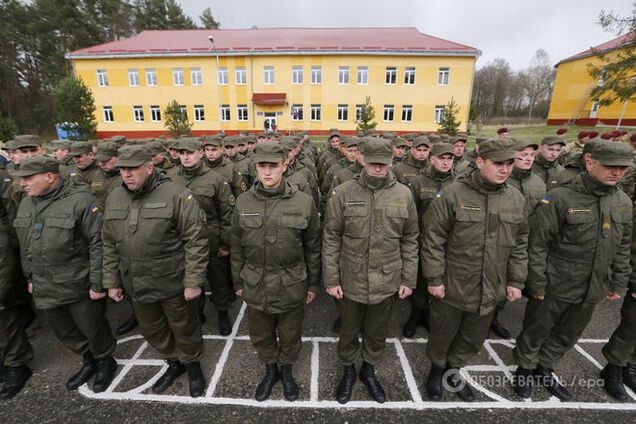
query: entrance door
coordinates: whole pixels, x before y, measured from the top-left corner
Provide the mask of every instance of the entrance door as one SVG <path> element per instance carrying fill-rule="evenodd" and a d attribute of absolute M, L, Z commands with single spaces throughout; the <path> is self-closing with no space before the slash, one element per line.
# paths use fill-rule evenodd
<path fill-rule="evenodd" d="M 265 115 L 264 122 L 264 128 L 265 132 L 272 133 L 270 132 L 275 132 L 277 128 L 277 122 L 276 113 L 274 112 L 265 112 L 264 117 Z"/>
<path fill-rule="evenodd" d="M 597 100 L 592 103 L 592 104 L 589 116 L 589 118 L 597 118 L 598 111 L 599 107 L 599 101 Z"/>

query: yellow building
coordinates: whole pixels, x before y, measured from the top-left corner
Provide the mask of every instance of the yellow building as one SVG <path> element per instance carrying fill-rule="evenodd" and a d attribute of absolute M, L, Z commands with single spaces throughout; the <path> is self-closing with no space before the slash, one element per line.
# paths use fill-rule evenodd
<path fill-rule="evenodd" d="M 346 134 L 356 132 L 355 113 L 368 95 L 374 108 L 378 130 L 400 132 L 435 131 L 444 106 L 453 98 L 460 108 L 461 131 L 466 131 L 475 64 L 480 52 L 475 48 L 426 35 L 413 28 L 364 28 L 330 29 L 288 28 L 272 29 L 145 31 L 133 37 L 75 51 L 66 55 L 72 62 L 75 75 L 89 86 L 95 98 L 99 137 L 123 134 L 133 137 L 153 137 L 165 133 L 163 117 L 167 104 L 174 100 L 184 107 L 196 135 L 222 130 L 226 132 L 277 130 L 307 131 L 312 134 L 323 134 L 336 127 Z"/>
<path fill-rule="evenodd" d="M 591 92 L 593 88 L 604 83 L 602 75 L 599 80 L 592 79 L 587 70 L 588 62 L 598 66 L 602 62 L 594 55 L 595 51 L 605 52 L 610 60 L 616 57 L 618 50 L 635 33 L 630 33 L 614 39 L 561 61 L 556 66 L 557 70 L 548 117 L 548 125 L 561 125 L 569 123 L 588 126 L 601 125 L 615 126 L 621 120 L 621 126 L 636 126 L 636 98 L 623 103 L 615 102 L 606 106 L 600 106 L 598 100 L 591 97 Z"/>

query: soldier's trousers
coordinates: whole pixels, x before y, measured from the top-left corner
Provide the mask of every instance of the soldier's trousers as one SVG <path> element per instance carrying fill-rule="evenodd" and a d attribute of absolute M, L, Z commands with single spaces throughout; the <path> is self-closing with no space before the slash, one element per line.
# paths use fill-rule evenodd
<path fill-rule="evenodd" d="M 194 299 L 190 301 L 185 300 L 182 292 L 174 297 L 157 302 L 149 303 L 134 302 L 134 309 L 139 324 L 140 332 L 152 347 L 156 349 L 163 358 L 178 360 L 183 363 L 198 361 L 203 356 L 203 343 L 201 331 L 200 312 L 200 299 Z"/>
<path fill-rule="evenodd" d="M 360 357 L 369 364 L 374 365 L 379 362 L 384 351 L 390 318 L 395 297 L 391 296 L 377 304 L 371 305 L 359 303 L 346 298 L 340 300 L 341 325 L 339 334 L 338 351 L 340 359 L 345 366 L 355 364 Z M 358 337 L 362 331 L 362 343 L 360 344 Z"/>
<path fill-rule="evenodd" d="M 211 299 L 218 311 L 225 311 L 229 309 L 231 302 L 231 287 L 228 281 L 228 257 L 222 257 L 210 256 L 208 263 L 208 280 L 211 291 Z"/>
<path fill-rule="evenodd" d="M 78 354 L 83 354 L 90 351 L 95 358 L 99 359 L 111 356 L 117 345 L 105 314 L 108 299 L 92 300 L 88 298 L 76 302 L 49 309 L 42 309 L 41 311 L 44 319 L 52 329 L 57 338 L 69 349 Z"/>
<path fill-rule="evenodd" d="M 0 311 L 0 354 L 4 359 L 4 365 L 8 367 L 16 367 L 27 363 L 33 359 L 33 351 L 31 345 L 28 340 L 25 330 L 18 322 L 18 317 L 19 311 L 15 308 L 7 306 Z"/>
<path fill-rule="evenodd" d="M 459 368 L 467 364 L 470 359 L 479 352 L 487 336 L 495 311 L 485 315 L 463 311 L 454 307 L 439 299 L 433 297 L 429 313 L 429 319 L 430 333 L 426 348 L 426 354 L 433 365 L 442 368 Z"/>
<path fill-rule="evenodd" d="M 631 293 L 627 293 L 621 311 L 621 322 L 612 335 L 608 343 L 603 347 L 602 352 L 609 363 L 621 366 L 632 365 L 636 365 L 636 301 Z"/>
<path fill-rule="evenodd" d="M 431 301 L 431 297 L 428 292 L 428 285 L 423 276 L 420 270 L 418 270 L 418 275 L 416 287 L 413 291 L 412 295 L 409 297 L 412 307 L 420 309 L 429 309 Z"/>
<path fill-rule="evenodd" d="M 302 348 L 302 330 L 304 314 L 304 305 L 279 314 L 270 314 L 256 309 L 248 305 L 247 312 L 250 339 L 262 363 L 267 364 L 277 364 L 285 365 L 295 363 Z"/>
<path fill-rule="evenodd" d="M 591 319 L 595 306 L 594 304 L 577 304 L 560 301 L 546 296 L 544 300 L 530 299 L 527 304 L 523 324 L 523 328 L 516 341 L 516 346 L 513 350 L 513 357 L 518 366 L 528 369 L 535 369 L 538 364 L 546 368 L 553 369 L 556 362 L 575 345 L 583 331 Z"/>

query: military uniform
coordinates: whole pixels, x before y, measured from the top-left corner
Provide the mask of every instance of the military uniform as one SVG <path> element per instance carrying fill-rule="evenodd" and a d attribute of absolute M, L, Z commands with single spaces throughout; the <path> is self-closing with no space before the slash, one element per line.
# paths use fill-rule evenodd
<path fill-rule="evenodd" d="M 533 164 L 532 171 L 534 173 L 540 177 L 546 185 L 548 191 L 557 185 L 556 175 L 563 170 L 563 167 L 558 160 L 550 161 L 546 160 L 541 153 L 538 153 Z M 562 146 L 565 144 L 560 137 L 555 136 L 553 137 L 544 137 L 541 142 L 541 145 L 548 145 L 561 144 Z"/>
<path fill-rule="evenodd" d="M 392 170 L 397 180 L 401 183 L 406 185 L 417 176 L 425 172 L 428 165 L 428 160 L 416 160 L 413 156 L 409 156 L 392 167 Z M 424 145 L 425 146 L 430 147 L 430 143 L 427 137 L 419 137 L 413 141 L 413 148 Z"/>
<path fill-rule="evenodd" d="M 107 197 L 113 190 L 121 186 L 122 180 L 119 170 L 115 169 L 106 171 L 100 169 L 100 171 L 90 185 L 91 191 L 98 201 L 101 208 L 103 208 Z M 95 156 L 95 160 L 105 162 L 117 156 L 118 145 L 114 142 L 110 141 L 106 141 L 99 144 L 97 148 L 97 152 Z"/>
<path fill-rule="evenodd" d="M 237 197 L 246 191 L 251 187 L 253 181 L 250 170 L 250 160 L 243 155 L 237 152 L 234 156 L 229 158 L 233 162 L 235 176 L 234 177 L 234 192 Z M 229 137 L 223 140 L 223 145 L 237 145 L 237 140 Z"/>
<path fill-rule="evenodd" d="M 204 164 L 208 167 L 222 176 L 224 181 L 228 183 L 233 194 L 237 194 L 236 189 L 234 186 L 235 182 L 234 177 L 235 179 L 234 164 L 230 159 L 223 155 L 213 162 L 205 158 L 203 160 Z M 203 146 L 214 146 L 222 148 L 222 143 L 219 138 L 209 137 L 203 137 Z"/>

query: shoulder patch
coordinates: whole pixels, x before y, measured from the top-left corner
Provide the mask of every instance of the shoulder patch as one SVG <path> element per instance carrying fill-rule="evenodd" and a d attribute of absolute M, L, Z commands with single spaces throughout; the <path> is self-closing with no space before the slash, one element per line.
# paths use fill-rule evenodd
<path fill-rule="evenodd" d="M 191 192 L 190 191 L 186 191 L 183 193 L 183 197 L 187 199 L 185 200 L 192 200 L 193 198 L 193 196 Z"/>
<path fill-rule="evenodd" d="M 545 196 L 541 201 L 541 203 L 546 205 L 550 204 L 550 200 L 551 200 L 549 196 Z"/>
<path fill-rule="evenodd" d="M 444 193 L 443 191 L 438 191 L 436 194 L 436 198 L 440 198 L 443 197 Z"/>
<path fill-rule="evenodd" d="M 229 204 L 232 206 L 234 206 L 236 202 L 236 199 L 234 195 L 230 195 L 228 199 Z"/>
<path fill-rule="evenodd" d="M 93 204 L 88 208 L 91 213 L 97 213 L 100 209 L 98 205 L 97 204 Z"/>

